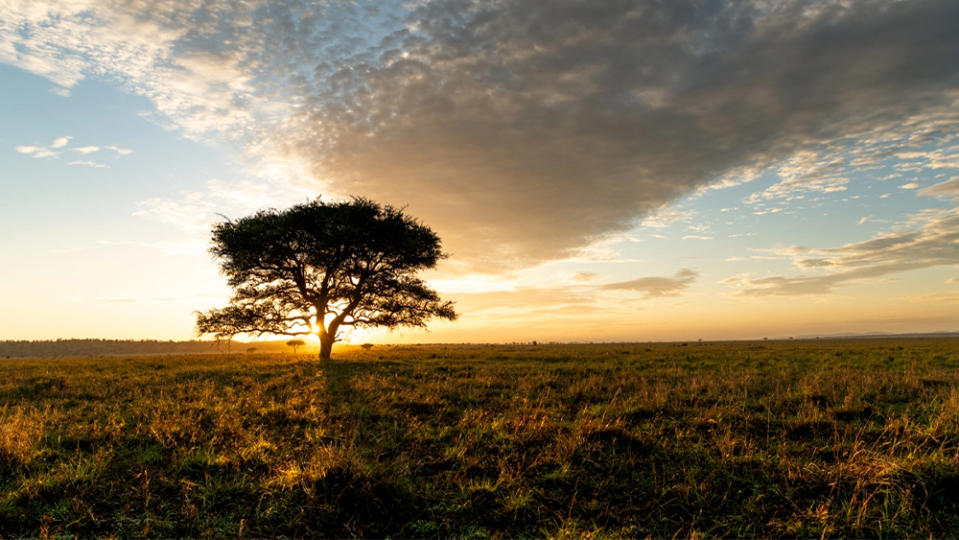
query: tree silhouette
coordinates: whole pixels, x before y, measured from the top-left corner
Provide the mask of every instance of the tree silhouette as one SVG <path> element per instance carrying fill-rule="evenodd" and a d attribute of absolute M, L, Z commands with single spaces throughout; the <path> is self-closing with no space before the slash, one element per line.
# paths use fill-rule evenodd
<path fill-rule="evenodd" d="M 376 327 L 423 326 L 432 317 L 456 319 L 453 303 L 445 302 L 415 274 L 432 267 L 443 257 L 438 236 L 429 228 L 393 206 L 383 206 L 361 197 L 347 202 L 325 203 L 319 200 L 280 211 L 271 209 L 234 221 L 228 220 L 213 226 L 211 253 L 219 259 L 220 267 L 234 293 L 228 306 L 197 314 L 198 333 L 221 336 L 245 334 L 303 335 L 316 332 L 321 342 L 319 357 L 327 360 L 342 327 Z"/>
<path fill-rule="evenodd" d="M 305 345 L 305 341 L 301 339 L 293 339 L 286 342 L 286 345 L 290 346 L 293 350 L 293 354 L 295 355 L 298 347 Z"/>

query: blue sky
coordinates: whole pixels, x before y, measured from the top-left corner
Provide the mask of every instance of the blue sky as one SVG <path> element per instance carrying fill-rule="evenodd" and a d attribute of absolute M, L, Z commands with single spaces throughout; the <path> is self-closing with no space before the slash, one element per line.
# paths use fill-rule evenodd
<path fill-rule="evenodd" d="M 0 267 L 5 268 L 0 291 L 10 306 L 0 317 L 0 339 L 95 337 L 183 339 L 193 336 L 193 311 L 224 304 L 230 295 L 206 251 L 209 227 L 217 220 L 311 199 L 361 195 L 407 208 L 439 232 L 452 256 L 429 278 L 443 295 L 456 301 L 463 318 L 420 332 L 355 334 L 353 340 L 448 341 L 715 339 L 878 331 L 899 332 L 959 330 L 959 140 L 959 38 L 953 36 L 958 9 L 947 1 L 883 2 L 717 3 L 708 9 L 685 9 L 686 2 L 617 4 L 509 2 L 479 6 L 444 0 L 421 3 L 211 3 L 200 9 L 174 1 L 158 6 L 102 2 L 37 2 L 0 8 Z"/>

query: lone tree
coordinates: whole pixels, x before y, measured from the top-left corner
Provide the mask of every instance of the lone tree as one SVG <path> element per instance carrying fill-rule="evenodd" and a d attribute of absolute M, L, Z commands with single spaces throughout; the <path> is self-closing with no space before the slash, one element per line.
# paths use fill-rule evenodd
<path fill-rule="evenodd" d="M 200 335 L 272 334 L 293 336 L 316 333 L 321 343 L 319 358 L 328 359 L 339 331 L 344 327 L 376 327 L 423 326 L 432 317 L 454 320 L 457 316 L 451 302 L 445 302 L 415 274 L 419 271 L 433 267 L 445 255 L 441 250 L 439 237 L 429 228 L 391 205 L 382 206 L 362 197 L 346 202 L 326 203 L 319 200 L 283 210 L 265 210 L 235 221 L 229 220 L 213 226 L 211 253 L 219 259 L 220 267 L 234 293 L 228 306 L 197 314 L 197 329 Z"/>
<path fill-rule="evenodd" d="M 300 339 L 292 339 L 288 341 L 287 340 L 286 345 L 290 346 L 293 350 L 293 354 L 295 355 L 298 347 L 303 346 L 306 344 L 304 340 Z"/>

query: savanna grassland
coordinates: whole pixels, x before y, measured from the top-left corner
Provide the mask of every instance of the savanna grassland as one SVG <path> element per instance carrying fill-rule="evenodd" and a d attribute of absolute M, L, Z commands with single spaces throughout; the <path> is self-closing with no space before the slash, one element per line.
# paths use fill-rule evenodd
<path fill-rule="evenodd" d="M 946 536 L 959 531 L 959 341 L 903 339 L 895 340 L 532 346 L 408 346 L 334 350 L 334 360 L 322 364 L 308 355 L 254 354 L 25 359 L 0 360 L 0 536 L 413 536 L 818 536 Z"/>

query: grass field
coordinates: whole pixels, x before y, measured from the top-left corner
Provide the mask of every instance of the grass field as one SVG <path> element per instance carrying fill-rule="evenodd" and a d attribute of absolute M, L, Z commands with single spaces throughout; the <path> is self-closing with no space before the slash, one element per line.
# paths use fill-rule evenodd
<path fill-rule="evenodd" d="M 789 341 L 785 342 L 524 346 L 377 347 L 368 351 L 339 348 L 325 365 L 308 356 L 252 354 L 0 360 L 0 536 L 114 535 L 121 536 L 619 536 L 945 536 L 959 531 L 959 342 L 952 340 Z"/>

